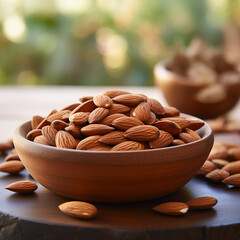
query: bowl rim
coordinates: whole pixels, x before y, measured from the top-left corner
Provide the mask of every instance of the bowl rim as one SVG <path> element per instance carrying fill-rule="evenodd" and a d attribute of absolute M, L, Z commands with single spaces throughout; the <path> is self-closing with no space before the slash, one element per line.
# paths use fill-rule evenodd
<path fill-rule="evenodd" d="M 188 114 L 182 113 L 180 113 L 180 116 L 183 116 L 189 118 L 200 120 L 205 123 L 204 124 L 200 129 L 196 130 L 199 131 L 204 128 L 206 129 L 204 136 L 200 139 L 196 141 L 184 144 L 185 145 L 169 146 L 160 148 L 150 149 L 139 150 L 129 151 L 97 151 L 81 150 L 62 148 L 58 148 L 54 146 L 50 146 L 36 143 L 25 138 L 20 132 L 24 126 L 29 125 L 31 124 L 31 120 L 23 123 L 15 130 L 13 140 L 14 142 L 16 137 L 18 138 L 26 144 L 29 144 L 35 147 L 39 147 L 39 148 L 44 150 L 45 149 L 49 151 L 54 149 L 60 153 L 60 152 L 67 153 L 74 153 L 72 154 L 82 153 L 91 155 L 92 154 L 109 154 L 118 153 L 132 155 L 130 154 L 141 153 L 146 153 L 164 151 L 169 151 L 173 149 L 178 149 L 185 148 L 188 146 L 194 145 L 198 143 L 203 142 L 207 139 L 213 135 L 212 129 L 211 128 L 207 122 L 197 117 Z"/>

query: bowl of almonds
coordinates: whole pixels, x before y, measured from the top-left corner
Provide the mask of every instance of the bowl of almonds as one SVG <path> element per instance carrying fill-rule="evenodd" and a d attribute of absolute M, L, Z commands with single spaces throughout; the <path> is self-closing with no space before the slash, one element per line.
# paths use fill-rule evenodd
<path fill-rule="evenodd" d="M 213 141 L 212 131 L 208 124 L 200 119 L 186 114 L 182 114 L 175 107 L 165 107 L 157 100 L 141 94 L 133 94 L 128 92 L 116 90 L 108 90 L 101 94 L 93 97 L 81 97 L 79 102 L 65 107 L 60 110 L 52 110 L 47 116 L 43 117 L 37 115 L 33 116 L 32 120 L 21 125 L 14 133 L 14 145 L 25 167 L 36 181 L 48 189 L 57 194 L 74 199 L 96 202 L 133 202 L 157 198 L 172 193 L 188 182 L 199 170 L 207 158 L 212 147 Z"/>

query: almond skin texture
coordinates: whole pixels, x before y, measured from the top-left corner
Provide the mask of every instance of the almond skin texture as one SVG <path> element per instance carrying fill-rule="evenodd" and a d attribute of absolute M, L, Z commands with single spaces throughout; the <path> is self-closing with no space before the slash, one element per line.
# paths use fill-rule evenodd
<path fill-rule="evenodd" d="M 129 129 L 130 128 L 135 126 L 144 125 L 143 122 L 138 119 L 133 117 L 129 117 L 125 116 L 126 117 L 121 117 L 114 120 L 112 123 L 113 126 L 121 130 L 125 130 L 124 131 Z"/>
<path fill-rule="evenodd" d="M 222 145 L 219 145 L 214 143 L 214 144 L 210 153 L 208 157 L 208 159 L 226 159 L 228 156 L 228 151 L 226 147 Z"/>
<path fill-rule="evenodd" d="M 94 104 L 98 107 L 109 108 L 112 106 L 113 102 L 111 98 L 106 95 L 97 95 L 99 96 L 95 96 L 93 99 Z"/>
<path fill-rule="evenodd" d="M 153 125 L 157 120 L 156 115 L 152 112 L 150 112 L 150 115 L 148 120 L 144 122 L 146 123 L 145 124 L 149 125 Z"/>
<path fill-rule="evenodd" d="M 186 119 L 190 121 L 190 122 L 188 126 L 188 128 L 189 128 L 195 131 L 196 130 L 200 129 L 203 125 L 204 127 L 204 122 L 200 121 L 202 120 L 188 118 Z"/>
<path fill-rule="evenodd" d="M 114 104 L 109 108 L 109 112 L 108 115 L 110 115 L 118 113 L 126 113 L 130 111 L 130 107 L 126 106 L 122 104 Z"/>
<path fill-rule="evenodd" d="M 151 148 L 159 148 L 169 146 L 172 142 L 174 138 L 173 139 L 172 135 L 165 131 L 159 130 L 160 133 L 158 137 L 154 140 L 149 142 L 150 149 Z"/>
<path fill-rule="evenodd" d="M 60 210 L 61 211 L 69 216 L 81 219 L 89 219 L 94 218 L 97 214 L 97 208 L 93 205 L 92 204 L 80 201 L 68 201 L 70 202 L 66 202 L 58 206 Z"/>
<path fill-rule="evenodd" d="M 34 129 L 29 132 L 28 133 L 26 136 L 26 140 L 27 139 L 31 141 L 33 141 L 35 137 L 42 135 L 42 133 L 41 129 Z"/>
<path fill-rule="evenodd" d="M 138 126 L 137 126 L 130 128 L 124 133 L 124 137 L 125 137 L 128 139 L 136 141 L 149 141 L 154 140 L 159 136 L 159 132 L 158 128 L 155 127 L 150 125 L 140 125 Z"/>
<path fill-rule="evenodd" d="M 190 207 L 186 204 L 181 202 L 168 202 L 157 205 L 153 209 L 153 210 L 159 213 L 166 214 L 164 215 L 180 216 L 186 214 L 189 208 Z"/>
<path fill-rule="evenodd" d="M 71 124 L 65 128 L 65 131 L 69 133 L 75 138 L 81 138 L 82 134 L 81 133 L 81 127 L 76 125 Z"/>
<path fill-rule="evenodd" d="M 126 94 L 130 94 L 130 92 L 118 90 L 108 90 L 104 92 L 103 95 L 105 95 L 111 98 L 112 98 L 122 95 Z"/>
<path fill-rule="evenodd" d="M 93 96 L 85 96 L 80 98 L 79 97 L 79 101 L 82 103 L 86 102 L 86 101 L 94 99 L 93 98 Z"/>
<path fill-rule="evenodd" d="M 91 123 L 91 124 L 100 122 L 102 120 L 108 115 L 109 111 L 108 109 L 101 107 L 99 107 L 97 108 L 91 112 L 88 118 L 88 122 Z"/>
<path fill-rule="evenodd" d="M 115 129 L 112 127 L 101 124 L 91 124 L 89 125 L 88 125 L 82 128 L 81 131 L 84 135 L 88 136 L 97 135 L 103 135 L 113 131 Z"/>
<path fill-rule="evenodd" d="M 194 137 L 191 135 L 185 132 L 183 132 L 178 135 L 180 139 L 186 143 L 190 143 L 196 141 Z"/>
<path fill-rule="evenodd" d="M 3 172 L 9 173 L 11 174 L 15 174 L 21 172 L 24 168 L 24 166 L 21 161 L 15 160 L 17 161 L 13 160 L 11 161 L 7 161 L 1 164 L 0 165 L 0 171 Z"/>
<path fill-rule="evenodd" d="M 48 117 L 47 116 L 47 121 L 51 123 L 55 120 L 61 120 L 65 121 L 68 120 L 69 115 L 71 111 L 69 110 L 62 110 L 64 111 L 60 111 L 53 114 Z"/>
<path fill-rule="evenodd" d="M 61 120 L 56 120 L 51 123 L 51 127 L 55 128 L 57 131 L 60 130 L 62 130 L 68 126 L 68 123 L 65 122 Z"/>
<path fill-rule="evenodd" d="M 127 139 L 123 136 L 124 132 L 120 131 L 114 131 L 112 132 L 111 132 L 102 136 L 99 140 L 99 142 L 104 143 L 102 144 L 112 145 L 116 145 L 123 142 L 127 141 Z"/>
<path fill-rule="evenodd" d="M 216 182 L 221 182 L 221 181 L 229 176 L 229 173 L 227 171 L 220 169 L 216 169 L 208 173 L 205 177 L 210 180 Z"/>
<path fill-rule="evenodd" d="M 118 114 L 118 113 L 110 115 L 109 115 L 106 117 L 100 122 L 98 123 L 106 125 L 111 126 L 113 121 L 118 118 L 123 117 L 127 116 L 126 115 L 121 113 Z"/>
<path fill-rule="evenodd" d="M 163 117 L 165 118 L 161 118 L 161 120 L 168 120 L 174 122 L 179 125 L 183 132 L 183 130 L 184 130 L 189 126 L 190 122 L 188 119 L 181 117 Z"/>
<path fill-rule="evenodd" d="M 67 132 L 61 130 L 57 132 L 55 139 L 56 147 L 61 148 L 73 149 L 75 148 L 77 143 L 76 142 L 75 138 L 70 134 Z"/>
<path fill-rule="evenodd" d="M 150 107 L 148 103 L 146 102 L 141 102 L 141 103 L 137 105 L 137 106 L 134 110 L 132 114 L 133 116 L 134 117 L 142 121 L 142 122 L 146 122 L 150 117 Z"/>
<path fill-rule="evenodd" d="M 201 138 L 198 134 L 198 133 L 188 128 L 185 129 L 185 131 L 195 139 L 195 141 L 202 139 Z"/>
<path fill-rule="evenodd" d="M 50 126 L 46 126 L 42 128 L 42 134 L 45 138 L 49 145 L 54 146 L 55 146 L 55 137 L 58 131 L 54 128 Z"/>
<path fill-rule="evenodd" d="M 18 193 L 22 194 L 26 194 L 34 192 L 38 187 L 36 183 L 29 181 L 18 181 L 13 183 L 12 183 L 5 187 L 5 189 Z"/>
<path fill-rule="evenodd" d="M 231 148 L 228 150 L 228 154 L 229 156 L 228 155 L 229 160 L 235 160 L 233 161 L 238 160 L 240 160 L 240 147 L 239 146 L 237 147 Z"/>
<path fill-rule="evenodd" d="M 113 98 L 113 101 L 116 103 L 125 105 L 133 107 L 133 106 L 137 106 L 139 103 L 147 100 L 145 96 L 136 94 L 123 94 L 125 95 L 121 95 Z"/>
<path fill-rule="evenodd" d="M 33 141 L 33 142 L 44 145 L 49 145 L 47 141 L 43 135 L 42 135 L 35 137 Z"/>
<path fill-rule="evenodd" d="M 69 118 L 70 123 L 74 124 L 75 125 L 82 125 L 86 123 L 87 123 L 89 115 L 91 114 L 87 112 L 77 112 L 79 113 L 72 114 Z"/>
<path fill-rule="evenodd" d="M 229 161 L 221 159 L 212 159 L 211 161 L 215 164 L 217 168 L 221 168 L 228 164 L 229 162 Z"/>
<path fill-rule="evenodd" d="M 84 139 L 79 142 L 76 148 L 78 150 L 89 150 L 87 149 L 98 147 L 100 145 L 101 145 L 103 144 L 98 142 L 98 140 L 102 137 L 99 135 L 94 135 L 96 136 L 91 136 Z"/>
<path fill-rule="evenodd" d="M 214 170 L 215 168 L 215 164 L 208 160 L 206 160 L 201 168 L 197 173 L 197 175 L 205 175 Z"/>
<path fill-rule="evenodd" d="M 223 167 L 222 170 L 224 170 L 230 173 L 231 174 L 235 174 L 240 173 L 240 160 L 237 160 L 239 161 L 231 162 Z"/>
<path fill-rule="evenodd" d="M 4 161 L 10 161 L 15 160 L 20 161 L 20 158 L 16 152 L 14 153 L 15 152 L 11 152 L 5 157 Z"/>
<path fill-rule="evenodd" d="M 90 151 L 110 151 L 111 149 L 111 147 L 104 144 L 103 144 L 101 145 L 100 145 L 96 147 L 88 149 Z"/>
<path fill-rule="evenodd" d="M 175 139 L 172 141 L 172 145 L 175 146 L 182 145 L 186 143 L 179 139 Z"/>
<path fill-rule="evenodd" d="M 172 135 L 176 135 L 180 133 L 181 133 L 182 130 L 180 126 L 176 123 L 168 120 L 161 120 L 156 122 L 155 121 L 154 126 L 156 126 L 159 130 L 163 130 L 171 134 Z"/>
<path fill-rule="evenodd" d="M 164 107 L 164 115 L 163 113 L 164 117 L 175 117 L 180 115 L 180 113 L 178 109 L 174 107 Z"/>
<path fill-rule="evenodd" d="M 114 146 L 111 150 L 112 151 L 130 151 L 141 150 L 145 149 L 144 145 L 138 142 L 132 141 L 126 141 L 121 143 L 120 143 Z"/>
<path fill-rule="evenodd" d="M 240 173 L 236 174 L 230 176 L 226 178 L 222 181 L 224 184 L 232 185 L 236 187 L 240 187 Z"/>
<path fill-rule="evenodd" d="M 4 142 L 0 142 L 0 152 L 3 152 L 8 150 L 12 148 L 13 146 L 12 141 L 8 141 Z"/>
<path fill-rule="evenodd" d="M 89 100 L 81 104 L 73 110 L 70 114 L 71 115 L 78 112 L 92 112 L 96 107 L 96 106 L 93 101 L 92 99 L 90 100 Z"/>
<path fill-rule="evenodd" d="M 32 129 L 36 129 L 39 124 L 44 120 L 44 118 L 38 115 L 36 115 L 32 117 L 31 123 Z"/>
<path fill-rule="evenodd" d="M 188 201 L 186 203 L 190 208 L 197 209 L 209 209 L 216 205 L 217 203 L 218 202 L 216 198 L 212 197 L 198 197 L 200 198 L 196 198 Z"/>
<path fill-rule="evenodd" d="M 147 101 L 148 105 L 149 104 L 151 111 L 157 115 L 163 115 L 164 113 L 164 109 L 160 102 L 158 100 L 150 98 L 148 98 Z"/>

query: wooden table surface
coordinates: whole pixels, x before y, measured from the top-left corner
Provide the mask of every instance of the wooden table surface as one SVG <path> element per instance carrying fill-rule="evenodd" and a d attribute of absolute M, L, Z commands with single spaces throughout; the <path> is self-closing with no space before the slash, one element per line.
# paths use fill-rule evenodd
<path fill-rule="evenodd" d="M 35 194 L 23 196 L 15 194 L 3 189 L 6 185 L 12 182 L 25 179 L 32 180 L 25 169 L 20 175 L 10 175 L 0 172 L 0 240 L 14 239 L 18 240 L 39 239 L 95 239 L 99 240 L 110 239 L 128 240 L 133 239 L 143 240 L 168 239 L 231 239 L 236 240 L 240 239 L 240 210 L 239 206 L 240 192 L 239 188 L 230 188 L 221 184 L 211 183 L 202 178 L 196 177 L 178 191 L 166 197 L 159 199 L 137 203 L 125 204 L 96 204 L 99 210 L 98 218 L 88 221 L 78 220 L 65 215 L 58 210 L 57 205 L 69 200 L 54 194 L 39 185 L 38 189 Z M 14 130 L 19 124 L 30 119 L 32 115 L 39 114 L 44 116 L 54 108 L 59 109 L 71 103 L 76 102 L 80 96 L 98 94 L 111 87 L 43 87 L 32 88 L 2 87 L 0 91 L 0 141 L 11 137 Z M 192 198 L 206 195 L 216 197 L 220 202 L 211 210 L 201 212 L 197 211 L 189 212 L 185 217 L 171 217 L 158 214 L 152 211 L 152 207 L 159 203 L 167 201 L 186 201 Z M 144 94 L 158 99 L 166 105 L 160 92 L 154 88 L 116 88 Z M 231 141 L 240 144 L 240 134 L 221 134 L 216 136 L 217 140 Z M 239 117 L 240 103 L 236 108 L 231 111 L 231 118 Z"/>

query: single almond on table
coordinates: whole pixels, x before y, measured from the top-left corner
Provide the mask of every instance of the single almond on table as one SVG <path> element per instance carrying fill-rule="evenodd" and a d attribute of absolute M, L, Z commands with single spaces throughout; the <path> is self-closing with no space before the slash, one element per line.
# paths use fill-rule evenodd
<path fill-rule="evenodd" d="M 169 146 L 172 142 L 174 138 L 173 138 L 171 134 L 165 131 L 159 130 L 160 134 L 159 135 L 155 140 L 149 141 L 149 144 L 150 148 L 159 148 Z"/>
<path fill-rule="evenodd" d="M 54 146 L 55 146 L 55 138 L 58 131 L 54 128 L 50 126 L 45 126 L 41 129 L 42 133 L 42 134 L 45 138 L 49 145 Z"/>
<path fill-rule="evenodd" d="M 135 126 L 131 128 L 129 128 L 126 132 L 125 130 L 124 137 L 126 137 L 128 139 L 136 141 L 150 141 L 156 139 L 159 135 L 160 134 L 158 128 L 155 127 L 150 125 L 138 125 L 140 126 Z"/>
<path fill-rule="evenodd" d="M 105 95 L 111 98 L 113 98 L 121 95 L 130 94 L 130 92 L 119 90 L 108 90 L 104 92 L 103 95 Z"/>
<path fill-rule="evenodd" d="M 60 110 L 61 111 L 67 110 L 72 111 L 81 104 L 79 103 L 75 103 L 71 104 L 67 106 Z"/>
<path fill-rule="evenodd" d="M 148 98 L 147 101 L 148 105 L 149 104 L 151 111 L 157 115 L 163 115 L 164 113 L 164 108 L 161 103 L 157 100 L 152 98 Z"/>
<path fill-rule="evenodd" d="M 233 161 L 238 160 L 240 160 L 240 146 L 232 148 L 231 147 L 228 151 L 228 158 L 231 160 L 235 160 Z"/>
<path fill-rule="evenodd" d="M 81 126 L 76 125 L 72 124 L 68 125 L 65 129 L 65 131 L 69 133 L 75 138 L 81 138 L 82 134 L 81 133 Z"/>
<path fill-rule="evenodd" d="M 11 152 L 5 157 L 4 161 L 10 161 L 15 160 L 20 161 L 20 158 L 16 152 L 14 153 L 15 152 Z"/>
<path fill-rule="evenodd" d="M 94 135 L 96 136 L 91 136 L 87 137 L 79 142 L 76 148 L 78 150 L 89 150 L 87 149 L 98 147 L 100 145 L 101 145 L 103 144 L 98 141 L 101 137 L 100 135 Z"/>
<path fill-rule="evenodd" d="M 61 120 L 54 120 L 51 124 L 50 126 L 54 128 L 58 131 L 58 130 L 62 130 L 68 126 L 69 124 Z"/>
<path fill-rule="evenodd" d="M 179 136 L 179 140 L 180 139 L 186 143 L 190 143 L 196 141 L 196 139 L 191 135 L 185 132 L 180 133 L 178 136 Z"/>
<path fill-rule="evenodd" d="M 33 192 L 38 188 L 37 184 L 31 181 L 18 181 L 13 183 L 12 183 L 5 187 L 5 189 L 18 193 L 23 194 L 31 193 Z"/>
<path fill-rule="evenodd" d="M 135 126 L 144 125 L 143 122 L 136 118 L 132 117 L 124 116 L 126 117 L 121 117 L 114 120 L 112 123 L 113 126 L 121 130 L 125 130 L 124 131 L 129 129 L 130 128 Z"/>
<path fill-rule="evenodd" d="M 215 164 L 217 168 L 221 168 L 228 164 L 229 162 L 229 161 L 222 159 L 212 159 L 211 161 Z"/>
<path fill-rule="evenodd" d="M 116 145 L 113 147 L 112 147 L 111 151 L 130 151 L 141 150 L 145 149 L 145 148 L 144 144 L 138 142 L 132 141 L 126 141 L 121 143 L 120 143 Z"/>
<path fill-rule="evenodd" d="M 215 164 L 208 160 L 206 160 L 200 169 L 197 173 L 197 175 L 204 175 L 204 176 L 215 169 Z"/>
<path fill-rule="evenodd" d="M 89 112 L 76 112 L 78 113 L 71 114 L 71 116 L 69 118 L 70 123 L 74 124 L 75 125 L 82 125 L 86 123 L 87 123 L 88 119 L 88 118 L 90 114 Z"/>
<path fill-rule="evenodd" d="M 130 111 L 130 107 L 126 106 L 122 104 L 115 104 L 115 103 L 109 108 L 109 112 L 108 115 L 123 113 L 126 113 Z"/>
<path fill-rule="evenodd" d="M 74 149 L 76 147 L 77 143 L 74 137 L 69 133 L 65 131 L 59 130 L 61 131 L 58 131 L 56 135 L 55 140 L 56 147 L 61 148 Z"/>
<path fill-rule="evenodd" d="M 96 107 L 96 106 L 93 101 L 92 99 L 87 101 L 86 101 L 78 106 L 73 110 L 72 111 L 70 114 L 71 115 L 78 112 L 92 112 Z"/>
<path fill-rule="evenodd" d="M 172 135 L 176 135 L 180 133 L 181 133 L 182 129 L 181 128 L 177 123 L 167 120 L 160 120 L 156 122 L 155 121 L 154 126 L 156 126 L 159 130 L 163 130 L 171 134 Z"/>
<path fill-rule="evenodd" d="M 185 131 L 195 139 L 195 141 L 202 139 L 201 138 L 198 134 L 198 133 L 189 128 L 186 128 Z"/>
<path fill-rule="evenodd" d="M 164 107 L 164 111 L 163 116 L 166 117 L 175 117 L 180 115 L 180 113 L 178 109 L 174 107 Z M 162 115 L 161 113 L 160 115 Z"/>
<path fill-rule="evenodd" d="M 106 117 L 101 121 L 98 123 L 106 125 L 111 126 L 113 121 L 118 118 L 122 117 L 126 117 L 126 115 L 121 113 L 117 113 L 115 114 L 109 115 Z"/>
<path fill-rule="evenodd" d="M 29 132 L 28 133 L 26 136 L 26 140 L 27 139 L 31 141 L 33 141 L 35 137 L 42 135 L 42 133 L 41 129 L 34 129 Z"/>
<path fill-rule="evenodd" d="M 21 161 L 15 160 L 17 161 L 13 160 L 11 161 L 7 161 L 0 164 L 0 171 L 3 172 L 9 173 L 11 174 L 15 174 L 21 172 L 24 168 L 24 166 Z"/>
<path fill-rule="evenodd" d="M 113 101 L 116 103 L 126 105 L 131 107 L 136 106 L 141 102 L 145 101 L 148 99 L 144 96 L 139 94 L 123 94 L 125 95 L 120 95 L 116 97 L 113 98 Z"/>
<path fill-rule="evenodd" d="M 44 119 L 43 117 L 38 115 L 34 115 L 32 118 L 31 123 L 32 129 L 36 129 L 38 126 Z"/>
<path fill-rule="evenodd" d="M 111 145 L 116 145 L 125 141 L 127 141 L 127 140 L 124 136 L 124 132 L 120 131 L 115 131 L 111 132 L 100 137 L 100 139 L 98 141 L 104 144 Z"/>
<path fill-rule="evenodd" d="M 207 196 L 205 197 L 200 197 L 187 201 L 186 204 L 190 207 L 196 209 L 209 209 L 216 205 L 218 201 L 217 200 L 217 199 L 213 197 L 209 197 Z"/>
<path fill-rule="evenodd" d="M 240 173 L 240 160 L 232 162 L 231 162 L 223 167 L 222 170 L 224 170 L 230 173 L 231 174 L 235 174 Z"/>
<path fill-rule="evenodd" d="M 101 107 L 99 107 L 97 108 L 91 112 L 88 118 L 88 122 L 91 123 L 91 124 L 100 122 L 102 120 L 108 115 L 109 111 L 108 109 Z"/>
<path fill-rule="evenodd" d="M 94 104 L 98 107 L 109 108 L 112 106 L 113 102 L 113 100 L 109 97 L 106 95 L 98 95 L 94 97 L 93 100 Z"/>
<path fill-rule="evenodd" d="M 212 171 L 207 174 L 206 175 L 205 177 L 210 180 L 216 182 L 221 182 L 221 181 L 229 176 L 229 173 L 227 171 L 220 169 L 216 169 Z"/>
<path fill-rule="evenodd" d="M 174 139 L 172 142 L 173 147 L 174 146 L 183 145 L 185 144 L 185 142 L 179 139 Z"/>
<path fill-rule="evenodd" d="M 224 184 L 232 185 L 236 187 L 240 187 L 240 173 L 236 174 L 230 176 L 226 178 L 222 181 Z"/>
<path fill-rule="evenodd" d="M 81 129 L 81 131 L 84 135 L 88 136 L 97 135 L 103 135 L 113 131 L 114 129 L 115 128 L 106 125 L 100 124 L 90 124 L 86 126 Z"/>
<path fill-rule="evenodd" d="M 49 145 L 47 141 L 43 135 L 41 135 L 36 137 L 35 137 L 33 141 L 34 143 L 38 143 L 44 145 Z"/>
<path fill-rule="evenodd" d="M 214 144 L 210 153 L 208 157 L 209 160 L 216 159 L 226 159 L 228 156 L 228 151 L 226 147 L 222 145 L 219 145 L 214 143 Z"/>
<path fill-rule="evenodd" d="M 83 219 L 89 219 L 94 218 L 97 214 L 97 208 L 93 205 L 89 203 L 80 201 L 68 201 L 70 202 L 66 202 L 58 206 L 61 211 L 66 214 L 72 217 Z"/>
<path fill-rule="evenodd" d="M 12 141 L 8 140 L 9 141 L 1 142 L 0 143 L 0 151 L 3 152 L 9 150 L 13 147 Z"/>
<path fill-rule="evenodd" d="M 89 100 L 92 100 L 93 98 L 93 96 L 83 96 L 85 97 L 80 97 L 79 100 L 82 104 L 83 103 Z"/>
<path fill-rule="evenodd" d="M 153 208 L 153 210 L 159 213 L 166 214 L 164 215 L 180 216 L 186 214 L 188 212 L 189 206 L 187 204 L 180 202 L 167 202 L 158 205 Z"/>

